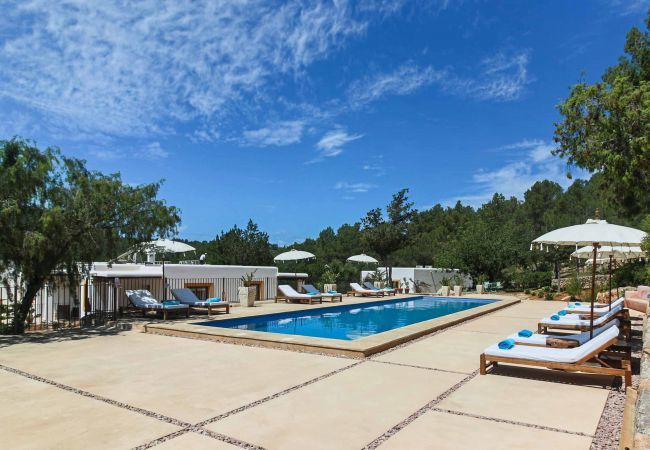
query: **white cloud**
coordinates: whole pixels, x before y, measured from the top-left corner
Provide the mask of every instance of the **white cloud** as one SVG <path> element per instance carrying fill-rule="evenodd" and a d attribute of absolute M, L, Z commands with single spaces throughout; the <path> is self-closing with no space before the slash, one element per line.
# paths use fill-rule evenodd
<path fill-rule="evenodd" d="M 316 145 L 316 147 L 319 153 L 315 158 L 306 162 L 306 164 L 310 164 L 320 162 L 324 160 L 324 158 L 339 156 L 343 151 L 343 147 L 348 143 L 359 139 L 364 136 L 361 134 L 351 134 L 342 128 L 337 128 L 328 132 L 320 139 Z"/>
<path fill-rule="evenodd" d="M 334 189 L 338 190 L 342 190 L 349 193 L 364 193 L 368 191 L 377 187 L 377 185 L 370 183 L 361 182 L 351 183 L 343 181 L 340 181 L 335 184 Z"/>
<path fill-rule="evenodd" d="M 376 74 L 351 83 L 348 89 L 348 99 L 352 108 L 360 108 L 368 104 L 378 100 L 388 95 L 407 95 L 435 81 L 441 80 L 444 75 L 444 71 L 437 71 L 430 66 L 422 68 L 409 62 L 404 64 L 393 71 L 389 73 Z"/>
<path fill-rule="evenodd" d="M 297 120 L 295 121 L 284 121 L 275 123 L 266 127 L 254 130 L 248 130 L 243 132 L 243 143 L 250 145 L 263 146 L 282 146 L 299 143 L 301 139 L 305 122 Z"/>
<path fill-rule="evenodd" d="M 481 62 L 479 75 L 472 77 L 463 77 L 452 75 L 443 79 L 441 83 L 443 90 L 451 94 L 469 97 L 479 100 L 510 101 L 519 99 L 525 90 L 525 86 L 532 81 L 528 72 L 528 65 L 530 61 L 529 51 L 519 51 L 512 54 L 501 52 L 489 57 L 484 58 Z"/>
<path fill-rule="evenodd" d="M 165 159 L 169 156 L 169 152 L 162 147 L 159 142 L 152 142 L 139 147 L 135 147 L 130 149 L 118 149 L 102 148 L 90 150 L 91 155 L 98 159 L 105 160 L 132 159 L 151 160 L 149 161 Z"/>
<path fill-rule="evenodd" d="M 233 2 L 154 0 L 111 2 L 20 0 L 3 2 L 3 41 L 0 47 L 3 60 L 0 70 L 0 96 L 47 117 L 57 126 L 73 126 L 83 132 L 120 136 L 147 136 L 171 132 L 173 123 L 197 118 L 208 123 L 217 123 L 228 118 L 235 121 L 266 110 L 255 106 L 272 104 L 277 96 L 270 94 L 281 79 L 298 78 L 313 61 L 325 58 L 352 38 L 363 35 L 379 9 L 361 10 L 345 1 L 316 0 L 307 4 L 299 0 L 291 0 L 281 5 L 261 0 L 244 0 Z M 199 139 L 213 138 L 216 132 L 208 133 L 204 130 L 195 137 Z"/>
<path fill-rule="evenodd" d="M 555 146 L 551 143 L 536 139 L 530 140 L 524 140 L 499 147 L 504 150 L 520 150 L 521 152 L 517 154 L 501 167 L 496 169 L 482 169 L 475 172 L 472 177 L 471 193 L 446 200 L 443 204 L 452 205 L 458 200 L 477 207 L 491 199 L 494 193 L 500 193 L 507 197 L 514 196 L 523 199 L 523 194 L 537 181 L 546 179 L 558 183 L 564 188 L 568 187 L 573 181 L 566 176 L 567 172 L 566 163 L 561 159 L 553 157 L 550 152 Z M 573 174 L 574 178 L 584 176 L 583 171 Z"/>

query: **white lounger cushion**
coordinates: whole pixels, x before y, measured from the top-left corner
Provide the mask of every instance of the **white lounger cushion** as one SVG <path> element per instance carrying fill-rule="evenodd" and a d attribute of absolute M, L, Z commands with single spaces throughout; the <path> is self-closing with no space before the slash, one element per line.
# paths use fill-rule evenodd
<path fill-rule="evenodd" d="M 354 291 L 358 292 L 359 293 L 376 294 L 382 290 L 372 290 L 364 288 L 357 283 L 350 283 L 350 285 Z"/>
<path fill-rule="evenodd" d="M 595 351 L 612 339 L 616 338 L 619 334 L 619 328 L 615 326 L 608 329 L 583 345 L 572 348 L 561 348 L 541 347 L 525 345 L 516 345 L 508 350 L 500 350 L 497 343 L 487 348 L 484 352 L 486 356 L 521 359 L 535 361 L 566 363 L 574 363 L 579 361 Z"/>
<path fill-rule="evenodd" d="M 294 298 L 302 298 L 307 299 L 316 297 L 317 299 L 320 295 L 316 295 L 302 294 L 297 292 L 294 288 L 289 285 L 279 285 L 278 288 L 282 293 L 284 295 L 287 297 Z"/>
<path fill-rule="evenodd" d="M 516 333 L 508 337 L 507 339 L 513 339 L 516 343 L 521 344 L 546 346 L 546 342 L 547 338 L 569 340 L 577 340 L 581 346 L 588 341 L 590 333 L 588 330 L 584 332 L 571 335 L 567 334 L 563 335 L 543 334 L 538 334 L 536 333 L 529 337 L 524 337 L 520 336 Z M 594 329 L 594 337 L 605 331 L 610 327 L 619 325 L 618 318 L 606 324 L 605 326 Z"/>
<path fill-rule="evenodd" d="M 570 313 L 590 313 L 591 311 L 590 305 L 581 304 L 580 306 L 576 306 L 573 308 L 564 308 Z M 605 314 L 610 310 L 609 305 L 606 306 L 594 307 L 594 313 L 601 314 Z M 624 300 L 624 296 L 615 301 L 611 304 L 611 308 L 613 309 L 620 306 L 623 306 Z"/>
<path fill-rule="evenodd" d="M 573 314 L 568 314 L 564 316 L 560 316 L 560 320 L 551 320 L 550 316 L 540 320 L 540 324 L 551 327 L 554 325 L 579 326 L 590 326 L 590 319 L 580 319 Z M 612 307 L 612 310 L 602 316 L 595 318 L 593 323 L 594 327 L 599 326 L 606 321 L 612 316 L 618 313 L 623 307 L 622 303 Z"/>
<path fill-rule="evenodd" d="M 165 305 L 161 303 L 156 299 L 152 295 L 148 290 L 126 290 L 126 294 L 134 305 L 139 308 L 148 309 L 185 309 L 189 307 L 183 304 L 177 305 Z"/>

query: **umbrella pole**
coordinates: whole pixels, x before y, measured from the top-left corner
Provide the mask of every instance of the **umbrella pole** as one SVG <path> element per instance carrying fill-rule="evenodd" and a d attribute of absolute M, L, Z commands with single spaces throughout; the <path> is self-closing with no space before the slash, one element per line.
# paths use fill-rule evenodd
<path fill-rule="evenodd" d="M 592 278 L 591 282 L 592 286 L 591 301 L 590 327 L 590 339 L 594 338 L 593 337 L 593 332 L 594 312 L 595 294 L 596 296 L 595 290 L 596 268 L 596 259 L 598 243 L 593 243 L 593 250 L 592 273 Z"/>
<path fill-rule="evenodd" d="M 611 311 L 612 291 L 612 260 L 613 256 L 611 253 L 609 256 L 609 311 Z"/>

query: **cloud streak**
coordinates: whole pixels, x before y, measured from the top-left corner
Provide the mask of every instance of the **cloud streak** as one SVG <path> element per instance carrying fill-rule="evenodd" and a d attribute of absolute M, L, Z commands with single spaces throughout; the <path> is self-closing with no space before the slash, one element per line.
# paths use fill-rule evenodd
<path fill-rule="evenodd" d="M 363 134 L 351 134 L 341 127 L 328 132 L 317 142 L 316 147 L 318 151 L 318 155 L 313 159 L 305 163 L 307 164 L 311 164 L 323 161 L 326 158 L 334 157 L 340 155 L 343 151 L 343 147 L 348 143 L 362 138 Z"/>

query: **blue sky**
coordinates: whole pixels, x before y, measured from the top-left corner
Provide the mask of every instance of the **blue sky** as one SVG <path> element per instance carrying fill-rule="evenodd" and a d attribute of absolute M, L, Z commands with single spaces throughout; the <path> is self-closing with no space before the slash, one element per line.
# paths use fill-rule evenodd
<path fill-rule="evenodd" d="M 182 210 L 181 238 L 209 239 L 222 230 L 252 218 L 280 244 L 315 236 L 322 228 L 356 221 L 370 209 L 384 205 L 395 191 L 407 186 L 418 209 L 461 201 L 478 206 L 496 191 L 519 197 L 535 180 L 547 178 L 568 186 L 565 163 L 549 155 L 557 105 L 580 76 L 592 82 L 621 55 L 626 33 L 632 25 L 642 26 L 649 0 L 545 1 L 292 1 L 284 2 L 244 0 L 230 2 L 155 0 L 105 2 L 30 0 L 0 2 L 0 139 L 18 135 L 35 139 L 40 146 L 57 145 L 66 153 L 88 160 L 90 168 L 121 173 L 125 181 L 136 184 L 166 179 L 161 196 Z"/>

